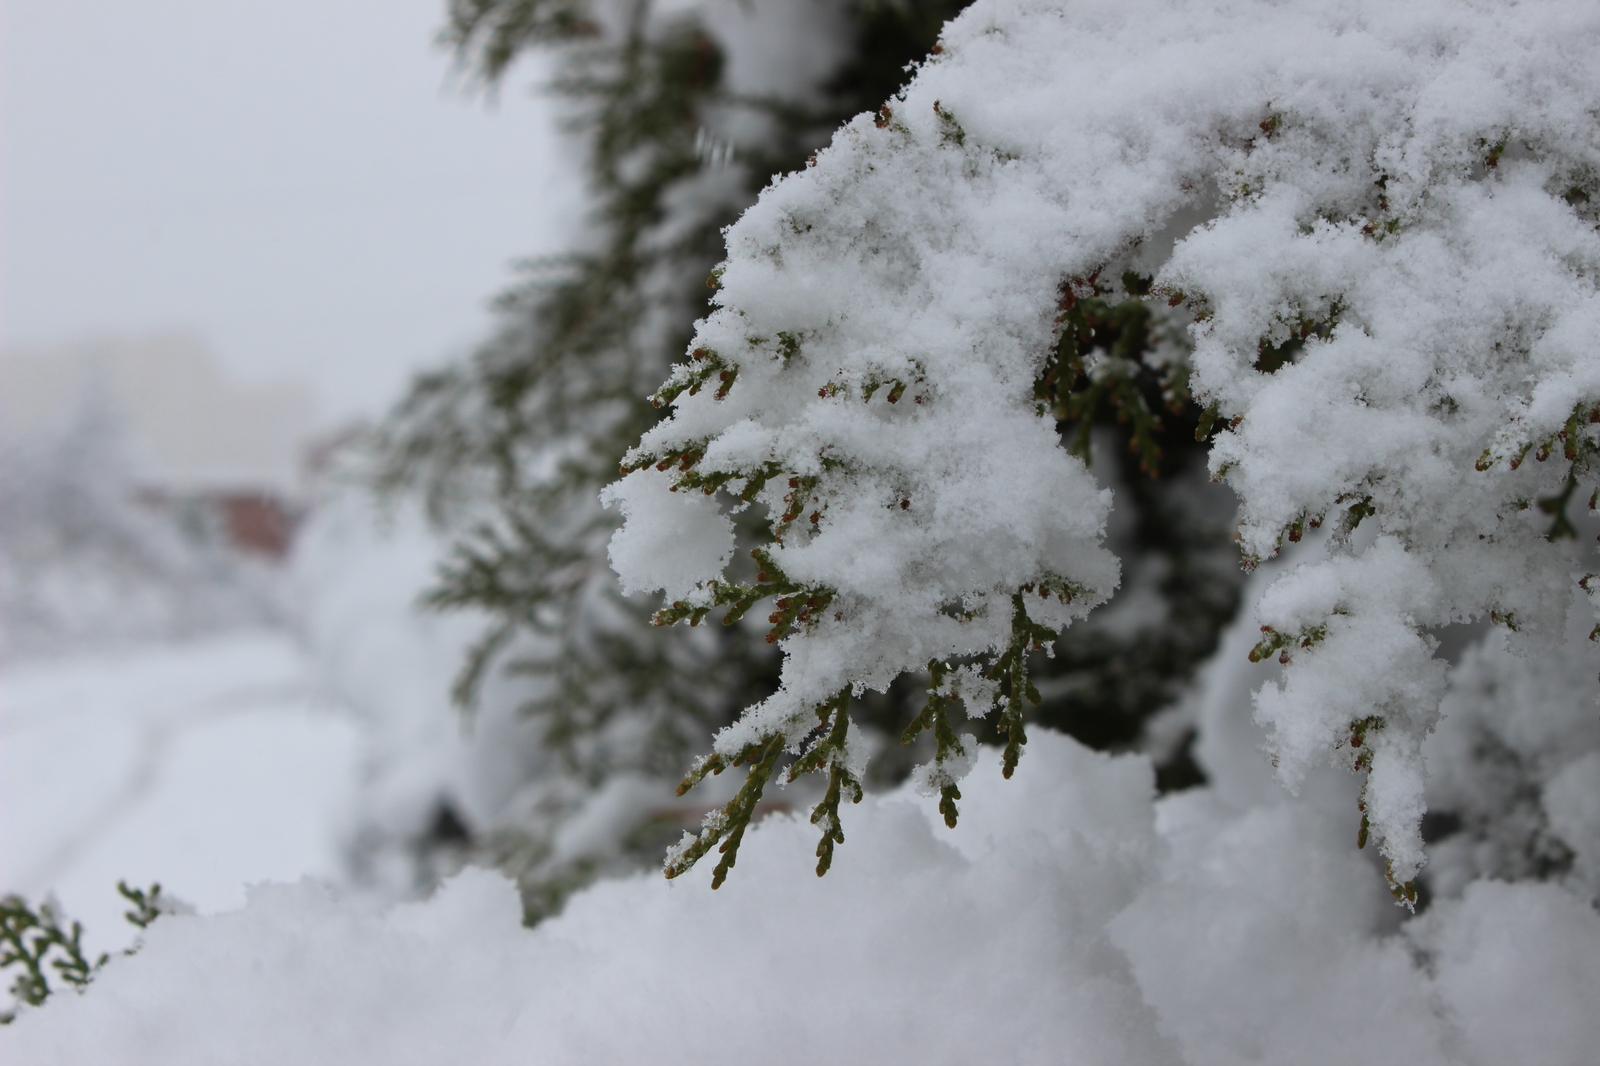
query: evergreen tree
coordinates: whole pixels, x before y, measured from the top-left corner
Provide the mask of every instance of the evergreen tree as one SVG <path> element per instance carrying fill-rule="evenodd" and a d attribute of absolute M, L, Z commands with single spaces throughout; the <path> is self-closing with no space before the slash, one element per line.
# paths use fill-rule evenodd
<path fill-rule="evenodd" d="M 555 53 L 554 92 L 568 102 L 574 134 L 585 147 L 594 214 L 584 244 L 564 257 L 530 265 L 523 280 L 500 299 L 501 329 L 467 361 L 421 377 L 379 433 L 376 481 L 387 492 L 418 491 L 455 544 L 427 601 L 433 608 L 485 610 L 493 621 L 463 666 L 455 696 L 469 709 L 495 670 L 517 680 L 512 698 L 542 723 L 543 743 L 561 754 L 570 794 L 585 795 L 622 771 L 675 780 L 709 735 L 776 687 L 778 660 L 762 625 L 661 628 L 641 599 L 619 596 L 605 556 L 618 517 L 596 503 L 632 443 L 665 414 L 664 395 L 649 399 L 710 307 L 723 231 L 773 177 L 800 169 L 840 123 L 891 98 L 961 4 L 948 0 L 710 4 L 661 12 L 645 0 L 622 4 L 455 0 L 445 38 L 489 87 L 506 78 L 517 56 L 539 47 Z M 1125 486 L 1113 532 L 1139 609 L 1071 630 L 1052 659 L 1029 652 L 1042 688 L 1038 718 L 1101 747 L 1136 746 L 1145 720 L 1175 698 L 1234 610 L 1240 582 L 1227 530 L 1231 502 L 1210 492 L 1182 378 L 1186 338 L 1121 284 L 1103 284 L 1073 312 L 1077 332 L 1039 392 L 1077 452 Z M 551 838 L 576 807 L 567 803 L 557 814 L 469 828 L 525 884 L 531 913 L 542 913 L 607 864 L 552 865 Z M 893 783 L 928 754 L 931 737 L 904 748 L 894 742 L 920 709 L 922 682 L 910 676 L 858 701 L 856 715 L 878 749 L 871 779 Z M 620 846 L 621 863 L 647 862 L 678 829 L 678 815 L 639 811 Z M 1163 780 L 1179 786 L 1199 777 L 1177 748 Z M 438 843 L 453 846 L 468 829 L 452 814 Z M 752 511 L 740 517 L 746 539 L 760 526 Z M 732 382 L 710 378 L 706 391 L 721 396 Z"/>

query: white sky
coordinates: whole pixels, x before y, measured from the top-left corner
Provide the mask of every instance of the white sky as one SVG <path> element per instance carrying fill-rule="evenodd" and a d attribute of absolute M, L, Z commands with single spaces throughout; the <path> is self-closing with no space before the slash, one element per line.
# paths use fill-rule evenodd
<path fill-rule="evenodd" d="M 413 370 L 457 353 L 487 330 L 486 301 L 509 280 L 512 259 L 559 249 L 577 206 L 572 147 L 554 132 L 549 105 L 531 96 L 532 71 L 514 71 L 495 106 L 453 87 L 451 58 L 434 44 L 445 0 L 4 0 L 4 165 L 0 348 L 37 348 L 96 334 L 187 329 L 207 339 L 228 369 L 245 380 L 293 377 L 314 387 L 326 420 L 382 410 Z"/>

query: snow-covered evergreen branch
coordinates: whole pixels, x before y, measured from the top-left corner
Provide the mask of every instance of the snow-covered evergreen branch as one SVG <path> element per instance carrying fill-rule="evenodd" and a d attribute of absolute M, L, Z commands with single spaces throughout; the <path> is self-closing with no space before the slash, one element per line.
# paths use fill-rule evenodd
<path fill-rule="evenodd" d="M 1329 752 L 1365 774 L 1360 833 L 1382 847 L 1396 898 L 1411 900 L 1422 863 L 1423 739 L 1434 723 L 1446 676 L 1429 628 L 1489 616 L 1533 640 L 1560 633 L 1576 561 L 1563 540 L 1573 492 L 1595 480 L 1600 254 L 1592 198 L 1600 194 L 1600 12 L 1574 4 L 1057 2 L 981 0 L 948 26 L 937 53 L 878 115 L 858 115 L 808 167 L 775 183 L 729 232 L 715 311 L 700 324 L 691 350 L 718 363 L 718 389 L 694 388 L 695 360 L 674 373 L 671 417 L 648 432 L 607 497 L 628 515 L 611 553 L 627 588 L 659 588 L 689 608 L 712 607 L 735 537 L 719 498 L 754 499 L 773 517 L 765 550 L 800 587 L 830 590 L 830 605 L 785 637 L 782 687 L 718 736 L 712 761 L 816 745 L 815 715 L 840 689 L 875 690 L 930 661 L 988 657 L 1017 700 L 1019 647 L 1043 642 L 1113 593 L 1118 566 L 1100 544 L 1108 496 L 1060 443 L 1039 391 L 1076 301 L 1104 297 L 1098 278 L 1130 273 L 1129 292 L 1191 312 L 1194 349 L 1183 386 L 1216 416 L 1211 470 L 1238 493 L 1247 566 L 1327 523 L 1331 552 L 1281 575 L 1257 608 L 1271 646 L 1289 665 L 1256 699 L 1280 778 L 1289 787 Z"/>

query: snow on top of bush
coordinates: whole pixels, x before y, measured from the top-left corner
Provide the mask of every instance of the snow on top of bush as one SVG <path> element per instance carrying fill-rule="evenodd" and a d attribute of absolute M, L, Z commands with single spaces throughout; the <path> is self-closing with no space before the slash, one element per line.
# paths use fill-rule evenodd
<path fill-rule="evenodd" d="M 795 591 L 773 616 L 787 652 L 781 690 L 717 739 L 718 758 L 752 757 L 774 736 L 796 751 L 841 688 L 876 688 L 935 659 L 1015 650 L 1026 622 L 1056 630 L 1113 593 L 1117 565 L 1099 545 L 1108 497 L 1062 445 L 1033 391 L 1066 307 L 1124 269 L 1153 272 L 1152 297 L 1193 314 L 1192 394 L 1218 418 L 1212 470 L 1239 493 L 1247 564 L 1330 521 L 1336 551 L 1283 575 L 1262 603 L 1263 654 L 1296 660 L 1258 702 L 1286 785 L 1331 753 L 1367 776 L 1361 830 L 1381 844 L 1401 899 L 1422 864 L 1422 738 L 1435 721 L 1444 678 L 1427 628 L 1488 615 L 1531 638 L 1561 633 L 1572 564 L 1565 509 L 1598 453 L 1600 245 L 1593 215 L 1600 179 L 1600 7 L 1568 3 L 1240 2 L 979 0 L 947 27 L 940 50 L 878 115 L 858 115 L 808 169 L 777 181 L 728 233 L 717 310 L 699 326 L 692 353 L 659 394 L 675 411 L 642 439 L 613 498 L 631 503 L 615 560 L 628 586 L 656 588 L 704 568 L 651 562 L 685 551 L 679 521 L 649 509 L 635 479 L 666 479 L 713 518 L 718 490 L 768 507 L 773 531 L 762 569 Z M 663 612 L 672 621 L 752 593 L 713 580 Z"/>
<path fill-rule="evenodd" d="M 749 834 L 741 876 L 713 896 L 702 878 L 607 881 L 573 897 L 562 916 L 522 929 L 515 887 L 489 871 L 467 870 L 428 901 L 381 910 L 308 883 L 257 889 L 244 910 L 214 917 L 165 916 L 151 927 L 137 956 L 114 959 L 83 995 L 60 995 L 0 1031 L 0 1055 L 13 1062 L 165 1066 L 564 1063 L 850 1063 L 1231 1064 L 1262 1061 L 1335 1066 L 1381 1057 L 1421 1065 L 1487 1061 L 1579 1066 L 1600 1035 L 1588 1001 L 1600 976 L 1600 916 L 1550 885 L 1474 884 L 1460 901 L 1437 905 L 1406 935 L 1384 933 L 1393 912 L 1338 816 L 1303 800 L 1236 809 L 1205 788 L 1153 803 L 1150 765 L 1141 757 L 1108 757 L 1049 733 L 1034 738 L 1034 771 L 1007 785 L 990 759 L 968 778 L 969 817 L 948 834 L 905 792 L 866 800 L 851 827 L 857 840 L 828 879 L 806 878 L 798 849 L 810 830 L 797 816 L 773 816 Z"/>

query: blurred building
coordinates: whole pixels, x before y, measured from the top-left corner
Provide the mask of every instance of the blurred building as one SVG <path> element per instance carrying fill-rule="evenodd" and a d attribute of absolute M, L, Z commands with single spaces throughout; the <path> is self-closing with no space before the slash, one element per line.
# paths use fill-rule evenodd
<path fill-rule="evenodd" d="M 217 541 L 257 555 L 279 558 L 287 551 L 306 496 L 302 458 L 316 427 L 315 405 L 308 387 L 288 382 L 241 383 L 225 375 L 203 341 L 191 334 L 177 331 L 146 336 L 93 338 L 50 348 L 10 352 L 0 357 L 0 440 L 19 441 L 57 432 L 93 405 L 115 422 L 117 437 L 141 504 L 170 516 L 191 536 Z"/>

